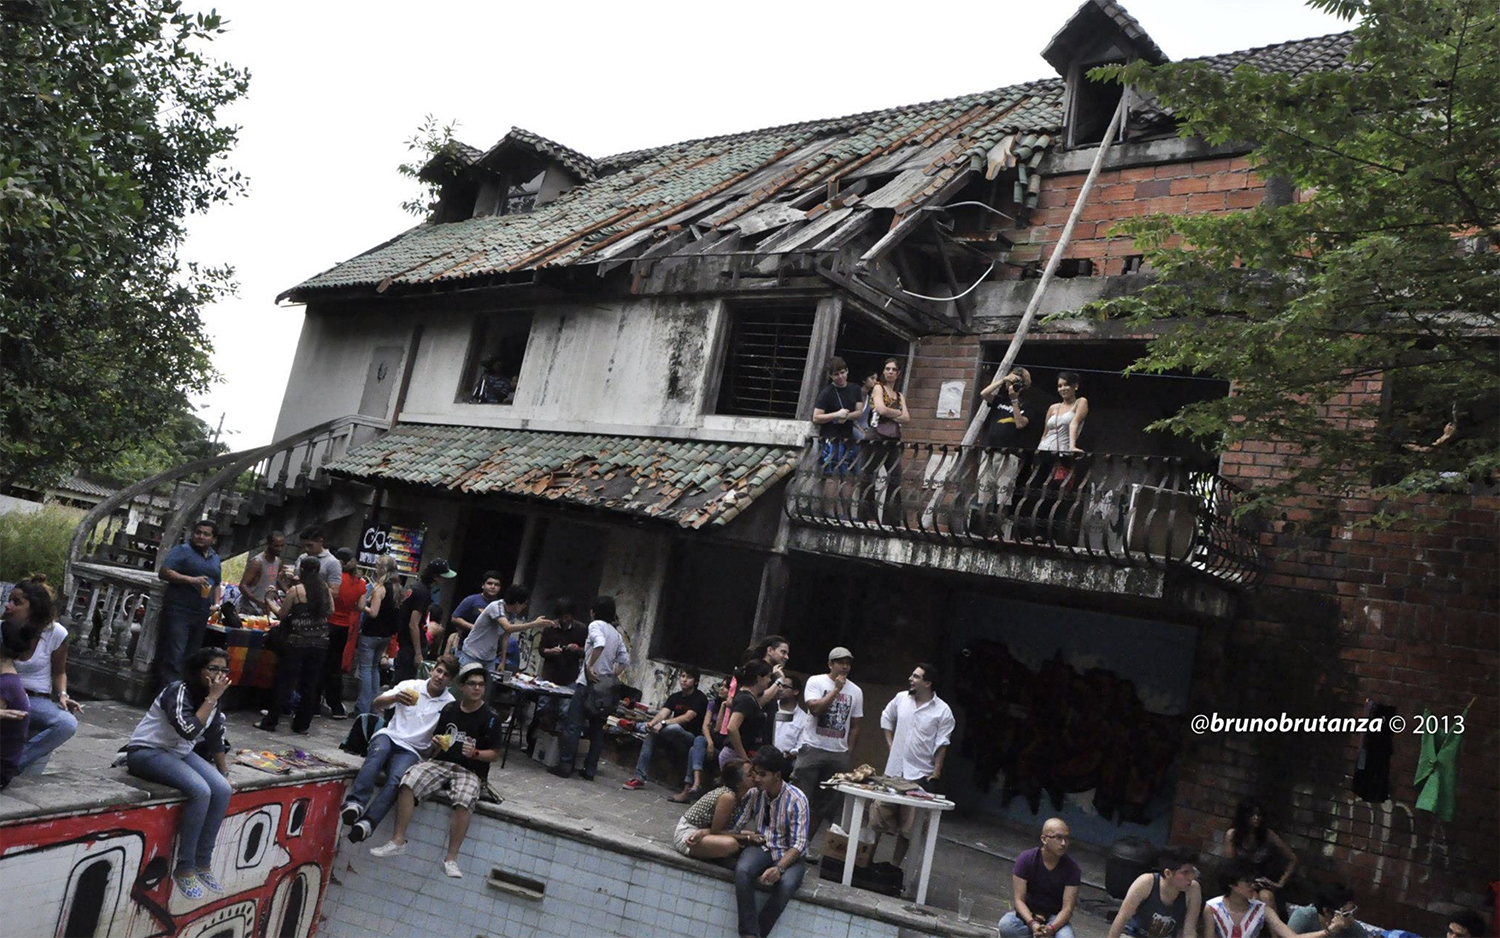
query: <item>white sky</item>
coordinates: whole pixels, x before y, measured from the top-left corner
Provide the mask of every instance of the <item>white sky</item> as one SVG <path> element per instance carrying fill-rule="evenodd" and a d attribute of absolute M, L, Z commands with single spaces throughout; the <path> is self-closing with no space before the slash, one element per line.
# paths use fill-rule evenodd
<path fill-rule="evenodd" d="M 210 48 L 216 57 L 252 71 L 249 95 L 225 115 L 242 129 L 230 163 L 251 179 L 248 195 L 191 220 L 186 258 L 235 266 L 240 293 L 207 311 L 221 383 L 199 401 L 201 417 L 214 426 L 223 414 L 225 438 L 234 450 L 270 442 L 301 324 L 301 307 L 276 308 L 273 297 L 305 278 L 392 237 L 415 222 L 399 208 L 415 189 L 395 168 L 409 157 L 404 144 L 429 112 L 441 122 L 458 121 L 458 138 L 482 150 L 518 125 L 595 157 L 682 140 L 949 97 L 1053 75 L 1039 52 L 1078 6 L 1073 2 L 938 5 L 771 1 L 742 6 L 701 2 L 512 4 L 501 2 L 289 2 L 285 0 L 218 0 L 230 31 Z M 1129 0 L 1128 10 L 1174 60 L 1338 32 L 1348 25 L 1292 0 Z"/>

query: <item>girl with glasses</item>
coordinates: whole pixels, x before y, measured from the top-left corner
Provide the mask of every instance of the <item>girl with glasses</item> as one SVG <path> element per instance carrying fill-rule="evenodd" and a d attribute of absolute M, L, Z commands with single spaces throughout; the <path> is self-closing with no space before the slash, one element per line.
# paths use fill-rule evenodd
<path fill-rule="evenodd" d="M 170 683 L 158 694 L 122 751 L 129 774 L 183 791 L 188 799 L 182 808 L 176 860 L 173 875 L 177 890 L 190 901 L 201 900 L 207 892 L 223 894 L 224 888 L 212 870 L 213 848 L 233 790 L 229 783 L 224 736 L 225 718 L 218 703 L 230 684 L 228 661 L 224 649 L 201 648 L 188 659 L 185 680 Z"/>

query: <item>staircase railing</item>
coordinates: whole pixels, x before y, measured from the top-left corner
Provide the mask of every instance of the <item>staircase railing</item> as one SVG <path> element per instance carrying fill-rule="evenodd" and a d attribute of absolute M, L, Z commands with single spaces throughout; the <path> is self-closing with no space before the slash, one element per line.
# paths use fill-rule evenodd
<path fill-rule="evenodd" d="M 386 422 L 355 414 L 332 420 L 264 446 L 187 463 L 133 485 L 100 502 L 83 517 L 71 541 L 63 591 L 62 613 L 71 623 L 73 655 L 119 671 L 144 673 L 150 669 L 157 645 L 158 617 L 167 584 L 158 577 L 168 550 L 185 539 L 198 519 L 212 518 L 224 532 L 242 510 L 254 510 L 298 484 L 309 484 L 325 476 L 324 467 L 358 445 L 389 429 Z"/>

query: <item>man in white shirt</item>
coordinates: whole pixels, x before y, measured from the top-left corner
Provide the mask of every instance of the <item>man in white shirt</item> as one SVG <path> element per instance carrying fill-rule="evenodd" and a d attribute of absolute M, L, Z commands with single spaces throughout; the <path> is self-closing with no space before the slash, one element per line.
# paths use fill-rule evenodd
<path fill-rule="evenodd" d="M 590 748 L 580 775 L 586 781 L 594 780 L 602 750 L 603 736 L 607 715 L 590 715 L 586 711 L 590 696 L 618 689 L 620 676 L 629 668 L 631 661 L 622 637 L 613 623 L 617 620 L 616 604 L 611 596 L 595 598 L 580 668 L 566 714 L 558 749 L 558 764 L 548 770 L 555 775 L 566 779 L 572 775 L 579 737 L 587 721 L 590 738 Z M 607 709 L 612 714 L 614 706 L 609 702 Z"/>
<path fill-rule="evenodd" d="M 946 754 L 956 722 L 950 706 L 935 694 L 935 675 L 931 664 L 923 662 L 916 665 L 908 679 L 908 691 L 899 694 L 884 708 L 881 723 L 890 754 L 883 773 L 888 776 L 917 782 L 927 787 L 941 778 Z M 908 850 L 915 812 L 912 808 L 901 808 L 899 814 L 891 806 L 880 804 L 872 821 L 872 829 L 897 833 L 893 863 L 900 867 Z"/>
<path fill-rule="evenodd" d="M 810 841 L 815 837 L 821 823 L 836 811 L 839 795 L 831 789 L 822 789 L 821 783 L 834 775 L 848 770 L 851 750 L 857 745 L 863 709 L 863 692 L 848 676 L 852 668 L 852 651 L 840 645 L 829 652 L 829 674 L 809 677 L 804 690 L 804 699 L 813 721 L 803 734 L 801 748 L 792 780 L 795 785 L 808 795 L 811 810 L 808 831 Z"/>
<path fill-rule="evenodd" d="M 401 682 L 373 700 L 372 709 L 377 713 L 394 706 L 395 712 L 390 722 L 370 739 L 367 755 L 340 812 L 342 822 L 351 825 L 348 837 L 358 844 L 368 838 L 383 819 L 398 796 L 402 775 L 422 758 L 422 752 L 430 747 L 434 730 L 444 707 L 455 700 L 447 687 L 460 669 L 456 658 L 445 654 L 435 662 L 426 681 L 415 679 Z M 387 781 L 377 794 L 374 790 L 376 778 L 382 769 L 387 769 Z"/>

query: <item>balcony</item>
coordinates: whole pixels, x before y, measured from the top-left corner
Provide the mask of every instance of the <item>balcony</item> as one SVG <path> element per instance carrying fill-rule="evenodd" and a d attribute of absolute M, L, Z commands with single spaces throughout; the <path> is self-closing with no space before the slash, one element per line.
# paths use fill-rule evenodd
<path fill-rule="evenodd" d="M 1255 587 L 1265 568 L 1253 535 L 1237 526 L 1231 514 L 1237 493 L 1231 483 L 1180 458 L 1092 453 L 1060 454 L 910 442 L 864 445 L 839 471 L 825 472 L 818 439 L 806 443 L 787 492 L 786 511 L 795 525 L 793 547 L 913 566 L 928 566 L 1034 581 L 1040 579 L 1099 591 L 1161 596 L 1167 576 L 1239 590 Z"/>

